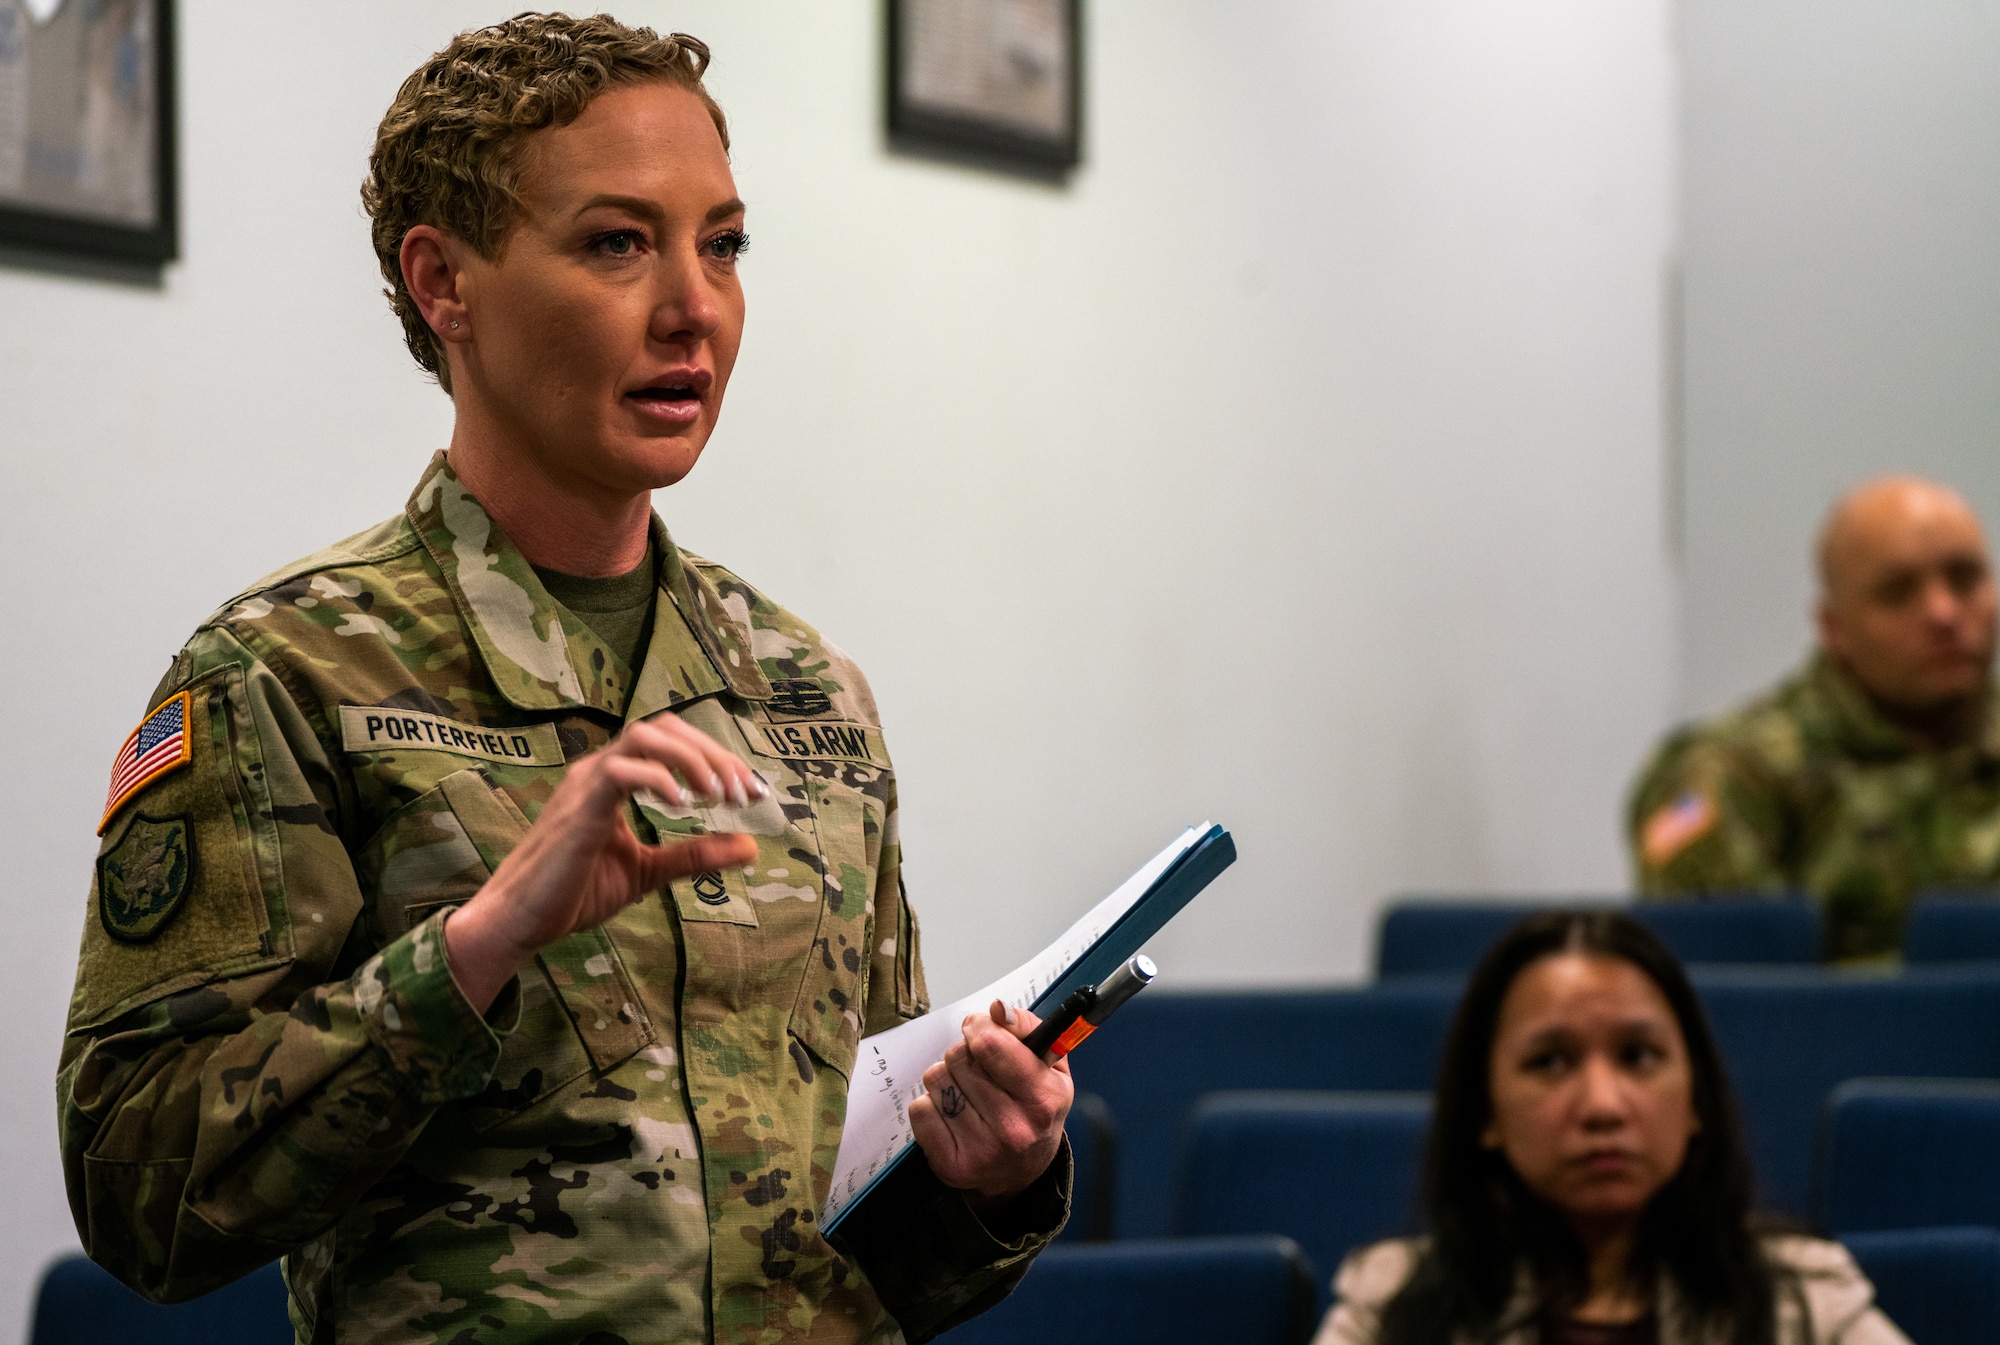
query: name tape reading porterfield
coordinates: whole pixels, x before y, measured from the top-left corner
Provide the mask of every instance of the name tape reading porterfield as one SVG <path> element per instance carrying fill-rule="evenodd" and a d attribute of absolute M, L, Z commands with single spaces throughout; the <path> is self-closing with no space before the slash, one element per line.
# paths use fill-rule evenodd
<path fill-rule="evenodd" d="M 379 752 L 395 750 L 424 750 L 441 751 L 504 764 L 527 766 L 559 766 L 566 760 L 554 726 L 548 724 L 496 727 L 463 722 L 424 712 L 387 707 L 340 706 L 343 746 L 347 752 Z"/>

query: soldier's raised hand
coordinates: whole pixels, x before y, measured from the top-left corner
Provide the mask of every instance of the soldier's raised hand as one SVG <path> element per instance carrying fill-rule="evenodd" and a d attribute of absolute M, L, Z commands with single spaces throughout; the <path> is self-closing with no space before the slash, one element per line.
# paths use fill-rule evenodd
<path fill-rule="evenodd" d="M 449 918 L 444 935 L 453 975 L 472 1006 L 483 1012 L 519 969 L 543 947 L 573 932 L 592 928 L 673 879 L 752 862 L 758 843 L 746 834 L 714 833 L 656 846 L 641 844 L 625 820 L 625 800 L 646 790 L 676 804 L 698 796 L 741 804 L 768 791 L 750 767 L 702 732 L 670 714 L 628 725 L 609 745 L 572 765 L 519 845 L 503 861 L 478 894 Z"/>

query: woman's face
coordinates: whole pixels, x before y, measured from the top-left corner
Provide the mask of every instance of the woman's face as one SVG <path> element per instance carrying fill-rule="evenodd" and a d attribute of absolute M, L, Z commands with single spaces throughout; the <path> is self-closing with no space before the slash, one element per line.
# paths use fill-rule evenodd
<path fill-rule="evenodd" d="M 1682 1033 L 1666 999 L 1648 975 L 1621 958 L 1564 952 L 1542 958 L 1521 971 L 1503 1001 L 1489 1068 L 1492 1117 L 1482 1138 L 1485 1145 L 1502 1153 L 1530 1191 L 1577 1226 L 1628 1224 L 1678 1171 L 1699 1125 L 1693 1105 L 1691 1070 Z"/>
<path fill-rule="evenodd" d="M 551 479 L 582 490 L 628 495 L 672 484 L 691 470 L 712 432 L 740 343 L 745 308 L 736 265 L 744 213 L 717 130 L 696 94 L 676 86 L 652 83 L 613 89 L 598 96 L 573 123 L 536 132 L 523 147 L 520 174 L 521 214 L 494 260 L 466 253 L 458 284 L 470 330 L 452 374 L 461 416 L 474 409 L 510 451 L 528 454 Z"/>

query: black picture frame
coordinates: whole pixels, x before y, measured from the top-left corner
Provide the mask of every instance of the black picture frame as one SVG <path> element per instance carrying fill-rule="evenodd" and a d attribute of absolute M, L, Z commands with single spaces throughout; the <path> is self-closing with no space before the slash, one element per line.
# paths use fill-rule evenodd
<path fill-rule="evenodd" d="M 152 29 L 155 110 L 153 122 L 154 218 L 149 225 L 131 225 L 103 218 L 31 207 L 0 197 L 0 247 L 66 256 L 155 266 L 177 259 L 180 245 L 177 134 L 176 0 L 152 0 L 154 18 Z"/>
<path fill-rule="evenodd" d="M 985 166 L 1023 171 L 1035 176 L 1060 175 L 1077 166 L 1082 158 L 1084 89 L 1083 0 L 1055 0 L 1064 12 L 1060 26 L 1066 43 L 1067 126 L 1064 134 L 1047 137 L 1030 133 L 1011 123 L 949 113 L 911 102 L 905 95 L 911 28 L 908 8 L 924 0 L 884 0 L 886 49 L 885 104 L 887 131 L 892 148 L 970 160 Z"/>

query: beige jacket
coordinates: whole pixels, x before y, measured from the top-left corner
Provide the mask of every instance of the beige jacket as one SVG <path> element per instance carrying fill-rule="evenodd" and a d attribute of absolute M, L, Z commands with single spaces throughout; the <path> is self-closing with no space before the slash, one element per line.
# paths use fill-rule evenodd
<path fill-rule="evenodd" d="M 1873 1287 L 1845 1249 L 1837 1243 L 1808 1237 L 1778 1236 L 1764 1239 L 1764 1250 L 1779 1274 L 1778 1345 L 1911 1345 L 1902 1332 L 1873 1304 Z M 1424 1245 L 1420 1239 L 1384 1241 L 1355 1252 L 1343 1263 L 1334 1281 L 1335 1303 L 1322 1324 L 1312 1345 L 1378 1345 L 1382 1312 L 1408 1278 Z M 1673 1286 L 1663 1281 L 1658 1298 L 1662 1345 L 1712 1345 L 1681 1320 Z M 1491 1345 L 1537 1345 L 1531 1292 L 1521 1291 Z"/>

